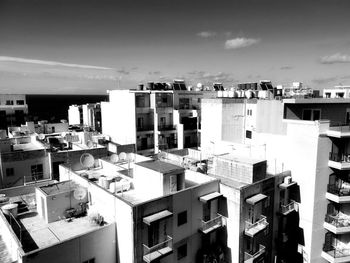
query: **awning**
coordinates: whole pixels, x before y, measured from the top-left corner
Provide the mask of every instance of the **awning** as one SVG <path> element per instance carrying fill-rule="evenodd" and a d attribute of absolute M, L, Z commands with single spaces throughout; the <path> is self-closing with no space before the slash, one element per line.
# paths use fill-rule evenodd
<path fill-rule="evenodd" d="M 246 200 L 247 203 L 253 205 L 254 205 L 262 201 L 266 198 L 267 198 L 267 196 L 263 194 L 259 194 L 261 193 L 258 194 L 253 196 L 247 199 Z"/>
<path fill-rule="evenodd" d="M 213 192 L 211 193 L 200 197 L 199 200 L 204 203 L 208 203 L 206 202 L 211 201 L 218 198 L 222 196 L 222 194 L 218 192 Z"/>
<path fill-rule="evenodd" d="M 143 222 L 148 225 L 149 225 L 154 222 L 165 219 L 172 216 L 173 214 L 173 213 L 167 210 L 164 210 L 159 212 L 148 216 L 143 218 Z"/>

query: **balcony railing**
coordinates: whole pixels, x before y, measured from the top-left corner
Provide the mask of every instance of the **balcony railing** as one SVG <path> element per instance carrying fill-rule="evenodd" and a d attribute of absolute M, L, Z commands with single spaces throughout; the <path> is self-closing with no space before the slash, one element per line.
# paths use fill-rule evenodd
<path fill-rule="evenodd" d="M 332 246 L 331 246 L 328 248 L 327 249 L 325 245 L 323 248 L 323 251 L 330 255 L 332 258 L 336 258 L 349 257 L 350 255 L 350 249 L 342 249 Z M 345 261 L 338 261 L 341 262 L 345 262 Z"/>
<path fill-rule="evenodd" d="M 142 145 L 138 145 L 137 148 L 138 151 L 146 150 L 150 149 L 154 149 L 154 144 L 150 144 L 145 146 Z"/>
<path fill-rule="evenodd" d="M 143 126 L 139 126 L 137 127 L 137 131 L 153 131 L 154 129 L 154 125 L 145 125 Z"/>
<path fill-rule="evenodd" d="M 336 185 L 328 184 L 327 187 L 327 192 L 328 192 L 335 195 L 340 196 L 350 196 L 350 188 L 345 188 L 339 187 Z"/>
<path fill-rule="evenodd" d="M 254 223 L 252 223 L 248 221 L 246 221 L 245 230 L 245 234 L 252 237 L 253 236 L 262 230 L 266 228 L 269 224 L 265 216 L 261 215 L 259 220 Z"/>
<path fill-rule="evenodd" d="M 218 216 L 208 221 L 205 221 L 201 220 L 201 222 L 200 231 L 206 234 L 214 230 L 224 226 L 226 224 L 226 220 L 225 219 L 222 215 L 218 214 L 216 215 Z"/>
<path fill-rule="evenodd" d="M 337 162 L 341 162 L 350 163 L 350 155 L 346 153 L 336 153 L 330 152 L 329 156 L 329 160 L 332 161 Z"/>
<path fill-rule="evenodd" d="M 160 143 L 158 144 L 159 150 L 165 150 L 170 149 L 177 148 L 177 140 L 172 140 L 171 142 L 167 143 Z"/>
<path fill-rule="evenodd" d="M 297 211 L 298 209 L 298 203 L 294 201 L 290 202 L 289 204 L 285 205 L 281 205 L 281 213 L 285 215 L 286 215 L 293 211 Z"/>
<path fill-rule="evenodd" d="M 331 224 L 337 228 L 348 227 L 350 227 L 350 220 L 346 218 L 340 218 L 342 217 L 326 214 L 325 218 L 325 222 Z"/>
<path fill-rule="evenodd" d="M 171 253 L 172 251 L 173 244 L 173 240 L 170 236 L 166 236 L 165 241 L 162 242 L 151 247 L 146 246 L 148 245 L 143 244 L 143 260 L 146 262 L 151 262 Z"/>
<path fill-rule="evenodd" d="M 158 128 L 159 131 L 163 131 L 176 130 L 176 126 L 174 125 L 159 125 Z"/>
<path fill-rule="evenodd" d="M 253 263 L 253 261 L 264 253 L 265 253 L 266 248 L 264 248 L 266 247 L 260 244 L 259 246 L 259 250 L 256 252 L 257 253 L 251 254 L 247 252 L 244 253 L 244 262 L 247 263 Z"/>

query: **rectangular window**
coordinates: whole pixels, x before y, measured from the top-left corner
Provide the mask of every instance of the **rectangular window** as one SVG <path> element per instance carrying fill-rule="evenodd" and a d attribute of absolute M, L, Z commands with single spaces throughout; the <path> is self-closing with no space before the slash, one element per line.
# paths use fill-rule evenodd
<path fill-rule="evenodd" d="M 252 137 L 252 131 L 246 130 L 246 138 L 247 138 L 251 139 Z"/>
<path fill-rule="evenodd" d="M 7 100 L 6 103 L 6 105 L 13 105 L 13 103 L 14 105 L 13 100 Z"/>
<path fill-rule="evenodd" d="M 91 259 L 86 260 L 81 263 L 95 263 L 95 258 L 91 258 Z"/>
<path fill-rule="evenodd" d="M 305 109 L 303 110 L 302 119 L 305 120 L 312 120 L 310 121 L 320 120 L 321 118 L 321 110 L 319 109 Z"/>
<path fill-rule="evenodd" d="M 36 165 L 32 165 L 31 168 L 31 172 L 32 180 L 34 181 L 43 179 L 43 166 L 42 164 L 38 164 Z"/>
<path fill-rule="evenodd" d="M 187 223 L 187 211 L 184 211 L 179 213 L 178 214 L 177 218 L 178 222 L 178 226 L 180 226 Z"/>
<path fill-rule="evenodd" d="M 185 243 L 185 244 L 178 247 L 177 252 L 177 260 L 179 260 L 186 257 L 187 255 L 187 243 Z"/>
<path fill-rule="evenodd" d="M 11 177 L 14 176 L 14 168 L 6 168 L 6 175 L 7 177 Z"/>
<path fill-rule="evenodd" d="M 16 104 L 19 105 L 24 105 L 24 100 L 16 100 Z"/>

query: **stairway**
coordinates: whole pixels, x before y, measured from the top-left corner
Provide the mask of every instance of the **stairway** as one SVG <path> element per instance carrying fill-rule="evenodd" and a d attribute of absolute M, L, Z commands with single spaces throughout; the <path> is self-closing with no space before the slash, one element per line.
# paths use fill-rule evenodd
<path fill-rule="evenodd" d="M 12 262 L 11 259 L 10 255 L 2 238 L 0 234 L 0 262 L 3 263 L 10 263 Z"/>

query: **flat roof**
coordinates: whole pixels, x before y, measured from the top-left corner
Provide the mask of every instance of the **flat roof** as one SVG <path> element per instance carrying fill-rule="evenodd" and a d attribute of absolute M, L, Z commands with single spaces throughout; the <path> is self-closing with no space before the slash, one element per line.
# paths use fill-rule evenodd
<path fill-rule="evenodd" d="M 145 168 L 150 169 L 157 172 L 164 173 L 169 173 L 173 171 L 180 170 L 185 170 L 183 167 L 166 162 L 158 160 L 150 160 L 148 161 L 140 162 L 135 165 L 141 166 Z"/>
<path fill-rule="evenodd" d="M 61 220 L 50 223 L 46 223 L 44 219 L 37 213 L 36 206 L 36 197 L 35 193 L 26 194 L 10 197 L 10 202 L 21 203 L 18 207 L 18 214 L 17 219 L 25 230 L 26 235 L 30 235 L 27 237 L 23 237 L 22 242 L 23 250 L 27 252 L 53 245 L 72 238 L 95 230 L 100 228 L 100 226 L 96 224 L 92 224 L 87 216 L 72 219 L 71 221 Z"/>
<path fill-rule="evenodd" d="M 143 222 L 148 225 L 149 225 L 154 222 L 165 219 L 172 216 L 173 214 L 173 213 L 167 210 L 163 210 L 163 211 L 158 212 L 150 215 L 143 218 Z"/>
<path fill-rule="evenodd" d="M 246 200 L 247 203 L 253 205 L 254 205 L 262 201 L 266 198 L 267 198 L 267 196 L 263 194 L 259 193 L 260 194 L 257 194 L 247 199 Z"/>
<path fill-rule="evenodd" d="M 222 159 L 232 161 L 239 163 L 249 164 L 252 165 L 266 161 L 265 159 L 257 159 L 245 156 L 241 156 L 232 154 L 225 154 L 223 155 L 219 155 L 215 156 L 219 159 Z"/>
<path fill-rule="evenodd" d="M 204 203 L 208 203 L 206 202 L 211 201 L 218 198 L 222 196 L 224 194 L 217 192 L 214 192 L 207 194 L 200 197 L 199 200 Z"/>
<path fill-rule="evenodd" d="M 288 99 L 283 99 L 283 102 L 286 104 L 329 104 L 346 103 L 350 103 L 350 98 L 292 98 Z"/>
<path fill-rule="evenodd" d="M 14 144 L 13 146 L 13 150 L 16 151 L 16 150 L 21 151 L 27 151 L 40 150 L 44 150 L 45 148 L 45 147 L 37 143 L 34 143 L 30 142 L 28 143 L 18 144 Z"/>

